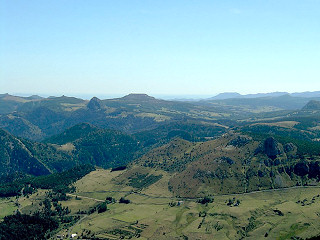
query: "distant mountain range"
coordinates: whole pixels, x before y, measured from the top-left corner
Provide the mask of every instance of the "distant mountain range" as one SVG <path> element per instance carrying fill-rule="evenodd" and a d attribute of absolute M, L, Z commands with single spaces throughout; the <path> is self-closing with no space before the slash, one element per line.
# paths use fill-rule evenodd
<path fill-rule="evenodd" d="M 154 171 L 160 171 L 155 175 L 167 174 L 167 187 L 175 196 L 193 197 L 205 193 L 230 193 L 291 186 L 316 179 L 320 179 L 320 122 L 320 102 L 316 97 L 301 97 L 280 93 L 275 93 L 254 98 L 241 97 L 236 93 L 227 93 L 224 97 L 238 96 L 237 98 L 220 99 L 191 102 L 165 101 L 143 94 L 130 94 L 124 97 L 104 100 L 94 97 L 89 101 L 67 96 L 44 98 L 22 98 L 5 94 L 0 96 L 2 107 L 8 111 L 0 113 L 0 179 L 22 174 L 29 175 L 43 175 L 66 170 L 78 165 L 89 164 L 105 168 L 117 167 L 129 164 L 125 182 L 137 178 L 135 169 L 151 176 Z M 307 93 L 308 96 L 316 96 L 316 94 Z M 309 178 L 301 178 L 308 174 Z M 311 158 L 305 162 L 301 160 Z"/>
<path fill-rule="evenodd" d="M 294 93 L 282 92 L 260 93 L 254 94 L 247 94 L 243 95 L 239 93 L 235 92 L 229 92 L 221 93 L 211 98 L 207 99 L 208 100 L 221 100 L 235 98 L 253 98 L 272 97 L 277 97 L 285 95 L 289 95 L 293 97 L 310 98 L 319 98 L 320 96 L 320 91 L 315 91 L 313 92 L 298 92 Z"/>
<path fill-rule="evenodd" d="M 289 94 L 285 92 L 277 92 L 273 93 L 244 95 L 237 93 L 222 93 L 215 97 L 198 101 L 171 101 L 158 99 L 144 94 L 130 94 L 124 97 L 104 100 L 94 97 L 90 101 L 68 96 L 42 98 L 34 95 L 30 97 L 22 97 L 5 94 L 0 94 L 0 128 L 4 129 L 16 136 L 24 138 L 38 141 L 60 133 L 69 128 L 77 124 L 84 123 L 89 123 L 101 128 L 105 128 L 119 130 L 128 133 L 135 133 L 154 129 L 171 123 L 187 121 L 198 121 L 219 123 L 227 118 L 230 121 L 237 121 L 241 119 L 256 118 L 259 113 L 261 117 L 268 113 L 272 114 L 281 111 L 294 111 L 301 110 L 309 101 L 320 101 L 320 92 L 310 92 Z"/>
<path fill-rule="evenodd" d="M 308 231 L 314 232 L 315 227 L 304 221 L 317 222 L 317 207 L 319 203 L 319 192 L 314 189 L 301 188 L 296 198 L 288 191 L 288 202 L 281 191 L 271 192 L 272 189 L 285 188 L 320 185 L 320 97 L 315 92 L 299 94 L 277 93 L 246 95 L 235 93 L 223 93 L 213 99 L 197 101 L 166 101 L 143 94 L 130 94 L 124 97 L 104 100 L 94 97 L 88 100 L 65 96 L 42 98 L 37 96 L 19 97 L 6 94 L 0 96 L 0 239 L 23 239 L 15 237 L 1 238 L 1 234 L 10 232 L 2 227 L 4 221 L 21 231 L 16 221 L 8 222 L 4 215 L 17 211 L 16 216 L 22 219 L 24 213 L 42 216 L 61 217 L 60 234 L 71 233 L 74 226 L 88 216 L 80 236 L 92 239 L 106 239 L 118 239 L 131 238 L 131 231 L 135 232 L 134 238 L 142 236 L 140 231 L 150 231 L 144 226 L 160 226 L 159 235 L 149 235 L 151 239 L 173 239 L 170 231 L 185 234 L 185 228 L 202 235 L 190 235 L 190 239 L 210 238 L 225 239 L 224 234 L 232 239 L 278 237 L 278 233 L 270 237 L 270 218 L 276 224 L 287 221 L 293 224 L 279 230 L 289 229 L 289 234 L 279 236 L 284 239 L 310 227 Z M 103 223 L 108 229 L 103 235 L 87 235 L 89 226 L 94 226 L 96 220 Z M 156 215 L 178 228 L 178 232 L 165 227 L 155 219 Z M 301 221 L 301 208 L 314 215 L 307 215 Z M 258 192 L 266 195 L 233 195 L 250 192 Z M 111 219 L 117 225 L 116 231 L 110 228 Z M 128 228 L 120 227 L 119 223 L 132 224 Z M 275 205 L 271 205 L 267 197 L 276 201 Z M 185 235 L 174 239 L 188 239 Z M 243 215 L 244 209 L 252 215 Z M 235 235 L 229 231 L 231 225 L 234 230 Z M 101 206 L 105 206 L 105 212 L 101 212 Z M 253 232 L 258 233 L 260 237 L 254 237 Z M 150 216 L 145 215 L 147 211 L 152 211 Z M 47 189 L 36 193 L 36 189 Z M 135 217 L 142 212 L 141 218 Z M 52 237 L 58 236 L 56 231 Z M 315 204 L 311 210 L 310 204 Z M 185 220 L 178 220 L 183 216 Z"/>

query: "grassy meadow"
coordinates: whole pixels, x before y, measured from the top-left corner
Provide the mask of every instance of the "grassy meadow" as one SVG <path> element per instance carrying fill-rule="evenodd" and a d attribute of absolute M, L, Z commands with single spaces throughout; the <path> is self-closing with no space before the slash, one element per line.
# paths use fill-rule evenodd
<path fill-rule="evenodd" d="M 60 234 L 75 233 L 79 236 L 89 231 L 97 237 L 104 239 L 117 239 L 121 238 L 142 239 L 266 239 L 289 239 L 293 237 L 300 237 L 304 239 L 320 234 L 320 187 L 305 187 L 239 194 L 214 196 L 214 203 L 204 204 L 197 203 L 196 199 L 176 199 L 167 195 L 163 188 L 164 197 L 156 193 L 166 185 L 159 181 L 140 192 L 133 191 L 131 187 L 118 185 L 116 179 L 121 179 L 121 172 L 113 172 L 100 169 L 87 175 L 76 183 L 76 191 L 70 200 L 61 202 L 63 206 L 68 206 L 71 210 L 70 214 L 74 214 L 78 211 L 88 209 L 98 204 L 107 197 L 112 197 L 118 200 L 122 197 L 130 200 L 130 204 L 113 203 L 108 205 L 108 211 L 101 213 L 95 213 L 88 215 L 84 215 L 80 221 L 70 229 L 61 230 Z"/>

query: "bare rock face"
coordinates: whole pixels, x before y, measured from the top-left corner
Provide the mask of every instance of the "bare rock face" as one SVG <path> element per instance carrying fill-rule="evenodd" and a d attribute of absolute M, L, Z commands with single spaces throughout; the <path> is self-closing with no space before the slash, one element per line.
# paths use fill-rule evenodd
<path fill-rule="evenodd" d="M 269 137 L 262 143 L 260 145 L 256 150 L 255 153 L 263 153 L 267 155 L 267 156 L 273 160 L 277 158 L 277 155 L 281 154 L 281 150 L 279 146 L 279 144 L 273 137 Z"/>
<path fill-rule="evenodd" d="M 235 163 L 232 159 L 228 157 L 222 156 L 221 159 L 222 161 L 228 163 L 230 165 L 234 164 Z"/>
<path fill-rule="evenodd" d="M 302 161 L 298 163 L 294 166 L 294 173 L 299 176 L 304 176 L 308 174 L 309 172 L 309 167 L 307 163 L 308 162 L 304 162 Z"/>
<path fill-rule="evenodd" d="M 296 150 L 298 148 L 292 143 L 288 143 L 283 146 L 284 150 L 286 153 L 291 152 Z"/>
<path fill-rule="evenodd" d="M 89 109 L 95 111 L 103 109 L 103 105 L 102 101 L 98 98 L 97 97 L 93 97 L 89 102 L 87 106 L 88 108 Z"/>
<path fill-rule="evenodd" d="M 278 142 L 272 137 L 268 137 L 264 142 L 264 153 L 269 157 L 272 159 L 275 159 L 277 155 L 279 155 L 281 152 L 280 147 L 279 149 Z"/>

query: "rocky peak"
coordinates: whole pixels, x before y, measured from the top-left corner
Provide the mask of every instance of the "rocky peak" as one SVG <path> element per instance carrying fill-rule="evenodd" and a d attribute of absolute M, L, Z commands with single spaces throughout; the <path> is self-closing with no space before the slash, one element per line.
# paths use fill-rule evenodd
<path fill-rule="evenodd" d="M 265 154 L 270 158 L 274 160 L 277 156 L 277 155 L 281 154 L 281 150 L 279 144 L 273 137 L 268 137 L 270 138 L 265 139 L 265 141 L 260 144 L 258 148 L 257 148 L 255 152 L 256 154 L 261 153 Z"/>
<path fill-rule="evenodd" d="M 290 152 L 294 151 L 298 148 L 292 143 L 286 143 L 283 147 L 285 152 L 287 153 Z"/>
<path fill-rule="evenodd" d="M 263 148 L 264 152 L 268 157 L 272 158 L 276 158 L 277 155 L 281 153 L 281 151 L 278 145 L 278 142 L 272 137 L 270 137 L 266 139 L 263 144 Z"/>
<path fill-rule="evenodd" d="M 98 98 L 97 97 L 93 97 L 89 102 L 87 105 L 88 109 L 96 111 L 99 110 L 103 109 L 103 105 L 102 101 Z"/>

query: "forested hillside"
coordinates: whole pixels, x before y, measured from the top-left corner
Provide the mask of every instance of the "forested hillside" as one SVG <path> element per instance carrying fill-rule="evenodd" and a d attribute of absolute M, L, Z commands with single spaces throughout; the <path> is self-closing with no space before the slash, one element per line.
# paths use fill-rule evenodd
<path fill-rule="evenodd" d="M 155 216 L 165 229 L 177 229 L 185 223 L 190 229 L 184 233 L 189 236 L 194 236 L 194 229 L 198 229 L 197 236 L 205 236 L 213 231 L 241 238 L 250 234 L 261 236 L 260 232 L 252 234 L 256 230 L 265 231 L 260 222 L 265 220 L 262 209 L 249 210 L 246 204 L 257 203 L 245 197 L 252 192 L 260 191 L 264 195 L 275 189 L 289 189 L 297 200 L 289 204 L 292 215 L 276 199 L 269 206 L 267 211 L 287 219 L 289 228 L 296 228 L 290 216 L 297 216 L 296 210 L 310 216 L 303 207 L 308 206 L 315 210 L 317 195 L 306 189 L 319 186 L 320 174 L 320 113 L 314 100 L 299 110 L 280 110 L 277 100 L 282 98 L 290 101 L 291 96 L 271 97 L 273 99 L 243 99 L 230 108 L 224 103 L 233 104 L 233 99 L 210 101 L 206 103 L 191 103 L 159 100 L 143 94 L 132 94 L 119 99 L 101 100 L 93 97 L 90 101 L 67 97 L 51 98 L 13 98 L 6 95 L 7 101 L 20 101 L 7 107 L 9 113 L 2 114 L 0 124 L 6 130 L 0 129 L 0 206 L 6 206 L 0 226 L 0 238 L 16 238 L 21 233 L 29 232 L 31 236 L 51 237 L 66 234 L 83 221 L 86 227 L 80 231 L 83 236 L 90 238 L 107 236 L 112 239 L 129 237 L 134 238 L 152 231 L 155 237 L 162 235 L 146 226 L 150 224 L 161 229 L 153 220 Z M 98 230 L 92 227 L 91 221 L 98 225 L 101 215 L 111 228 L 106 230 L 104 225 Z M 242 209 L 245 219 L 234 213 L 228 216 L 224 207 Z M 297 187 L 305 188 L 308 195 L 302 199 L 293 191 Z M 163 216 L 172 216 L 172 211 L 176 211 L 174 223 Z M 222 216 L 227 216 L 233 225 L 225 224 Z M 109 215 L 122 221 L 110 221 Z M 273 237 L 283 231 L 272 231 Z M 149 209 L 147 214 L 139 208 Z M 304 218 L 305 224 L 310 224 L 308 219 Z M 265 103 L 270 109 L 266 112 Z M 178 230 L 176 236 L 182 236 Z M 148 215 L 141 216 L 141 212 Z"/>

